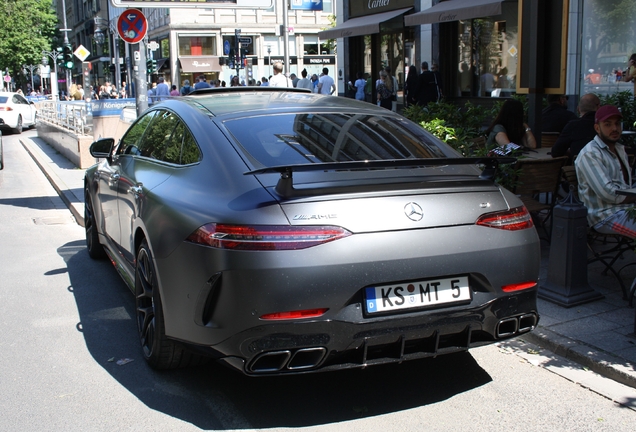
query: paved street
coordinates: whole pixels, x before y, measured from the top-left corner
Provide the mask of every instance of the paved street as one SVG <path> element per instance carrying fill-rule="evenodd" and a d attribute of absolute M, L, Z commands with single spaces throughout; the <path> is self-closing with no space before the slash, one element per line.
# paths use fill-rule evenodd
<path fill-rule="evenodd" d="M 4 135 L 5 169 L 0 172 L 0 269 L 3 275 L 0 284 L 0 381 L 1 431 L 97 431 L 281 430 L 289 428 L 326 431 L 516 430 L 531 431 L 633 431 L 636 423 L 636 390 L 599 376 L 538 347 L 517 340 L 456 355 L 360 370 L 277 378 L 248 378 L 215 364 L 158 374 L 147 367 L 142 358 L 135 329 L 133 297 L 108 261 L 94 262 L 86 254 L 83 230 L 20 143 L 19 137 L 35 136 L 35 130 L 20 135 Z"/>

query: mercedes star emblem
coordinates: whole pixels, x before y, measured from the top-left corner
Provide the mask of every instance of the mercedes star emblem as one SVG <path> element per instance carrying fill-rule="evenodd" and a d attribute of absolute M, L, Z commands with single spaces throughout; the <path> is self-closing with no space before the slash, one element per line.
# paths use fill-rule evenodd
<path fill-rule="evenodd" d="M 416 203 L 412 202 L 410 202 L 405 205 L 404 210 L 407 217 L 413 221 L 420 221 L 423 217 L 423 211 L 421 207 Z"/>

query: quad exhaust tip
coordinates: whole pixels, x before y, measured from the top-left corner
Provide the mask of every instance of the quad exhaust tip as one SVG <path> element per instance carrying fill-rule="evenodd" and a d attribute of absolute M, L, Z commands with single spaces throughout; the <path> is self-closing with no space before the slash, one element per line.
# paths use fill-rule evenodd
<path fill-rule="evenodd" d="M 538 321 L 538 316 L 534 313 L 531 313 L 502 319 L 498 322 L 496 330 L 496 338 L 505 338 L 530 331 L 534 329 Z"/>
<path fill-rule="evenodd" d="M 322 347 L 313 347 L 300 349 L 294 351 L 288 350 L 275 351 L 262 353 L 254 360 L 248 370 L 253 373 L 270 373 L 284 371 L 284 370 L 297 371 L 315 368 L 322 362 L 327 352 L 326 348 Z"/>

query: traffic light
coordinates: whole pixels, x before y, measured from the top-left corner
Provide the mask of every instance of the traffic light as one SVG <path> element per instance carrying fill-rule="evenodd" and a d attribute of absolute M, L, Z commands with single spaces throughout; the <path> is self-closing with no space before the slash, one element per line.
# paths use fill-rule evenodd
<path fill-rule="evenodd" d="M 149 74 L 153 74 L 157 72 L 157 64 L 156 60 L 152 59 L 147 59 L 146 63 L 147 67 L 147 73 Z"/>
<path fill-rule="evenodd" d="M 72 50 L 72 46 L 69 44 L 65 44 L 63 47 L 63 67 L 67 69 L 73 69 L 74 66 L 74 62 Z"/>

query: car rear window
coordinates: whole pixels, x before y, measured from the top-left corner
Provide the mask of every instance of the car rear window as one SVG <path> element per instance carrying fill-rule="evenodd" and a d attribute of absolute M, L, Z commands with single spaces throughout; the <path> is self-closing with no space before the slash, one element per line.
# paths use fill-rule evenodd
<path fill-rule="evenodd" d="M 0 96 L 0 103 L 4 104 L 7 103 L 8 97 L 6 96 Z"/>
<path fill-rule="evenodd" d="M 456 155 L 444 144 L 418 126 L 408 121 L 394 117 L 363 114 L 327 113 L 306 113 L 302 114 L 282 114 L 227 120 L 224 124 L 245 151 L 264 166 L 295 164 L 417 158 L 442 158 Z"/>

